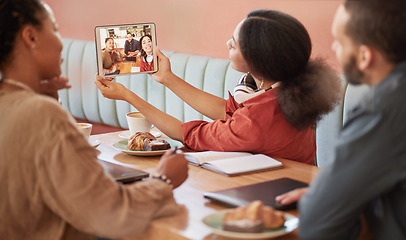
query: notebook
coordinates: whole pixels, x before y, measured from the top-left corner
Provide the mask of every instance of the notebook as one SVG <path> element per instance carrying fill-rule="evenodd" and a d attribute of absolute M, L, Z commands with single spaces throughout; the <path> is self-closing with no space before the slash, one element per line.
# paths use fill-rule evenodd
<path fill-rule="evenodd" d="M 132 168 L 127 167 L 117 164 L 112 163 L 104 160 L 98 159 L 98 161 L 102 166 L 106 172 L 112 176 L 115 180 L 124 184 L 129 183 L 149 177 L 149 173 L 139 170 Z"/>
<path fill-rule="evenodd" d="M 282 163 L 268 156 L 261 154 L 253 154 L 245 152 L 225 152 L 207 151 L 205 152 L 190 152 L 184 153 L 186 159 L 191 163 L 198 166 L 229 176 L 241 175 L 242 174 L 278 168 L 283 167 Z"/>
<path fill-rule="evenodd" d="M 296 208 L 296 203 L 291 204 L 282 206 L 275 201 L 275 197 L 281 194 L 285 193 L 294 189 L 308 186 L 307 183 L 302 182 L 288 178 L 282 178 L 274 180 L 249 185 L 213 192 L 205 192 L 203 197 L 210 199 L 212 202 L 227 206 L 228 207 L 235 207 L 247 205 L 255 200 L 260 200 L 266 205 L 271 206 L 279 210 L 287 210 Z"/>

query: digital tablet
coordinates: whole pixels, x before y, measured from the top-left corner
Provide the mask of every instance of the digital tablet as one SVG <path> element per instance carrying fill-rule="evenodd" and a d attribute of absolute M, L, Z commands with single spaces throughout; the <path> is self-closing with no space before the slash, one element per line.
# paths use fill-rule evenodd
<path fill-rule="evenodd" d="M 275 197 L 282 194 L 297 188 L 307 187 L 309 184 L 288 178 L 281 178 L 279 179 L 273 180 L 249 185 L 212 192 L 205 192 L 203 197 L 207 198 L 216 203 L 230 207 L 235 207 L 244 206 L 249 204 L 255 200 L 261 200 L 264 204 L 275 208 L 279 210 L 287 210 L 296 208 L 296 202 L 288 205 L 281 205 L 275 201 Z"/>
<path fill-rule="evenodd" d="M 156 32 L 154 23 L 136 23 L 134 24 L 108 25 L 95 27 L 95 39 L 98 73 L 101 76 L 108 76 L 112 77 L 124 75 L 144 73 L 152 73 L 158 70 L 156 50 Z"/>
<path fill-rule="evenodd" d="M 149 175 L 149 173 L 139 170 L 132 168 L 127 167 L 117 164 L 112 163 L 104 160 L 98 159 L 98 161 L 102 166 L 104 168 L 105 172 L 112 176 L 116 181 L 123 183 L 129 183 L 147 178 Z"/>

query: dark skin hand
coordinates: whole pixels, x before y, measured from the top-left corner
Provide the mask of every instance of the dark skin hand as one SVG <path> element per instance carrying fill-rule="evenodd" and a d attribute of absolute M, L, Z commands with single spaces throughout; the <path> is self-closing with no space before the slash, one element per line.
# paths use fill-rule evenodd
<path fill-rule="evenodd" d="M 183 153 L 178 153 L 174 154 L 174 151 L 167 151 L 162 157 L 156 170 L 158 174 L 164 175 L 171 180 L 171 182 L 174 188 L 176 188 L 179 186 L 187 179 L 188 175 L 188 162 L 185 158 Z"/>

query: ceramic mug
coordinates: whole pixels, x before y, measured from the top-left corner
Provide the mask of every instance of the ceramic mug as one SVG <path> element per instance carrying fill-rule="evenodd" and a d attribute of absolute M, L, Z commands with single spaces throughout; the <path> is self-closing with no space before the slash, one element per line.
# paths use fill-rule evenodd
<path fill-rule="evenodd" d="M 76 123 L 76 126 L 80 132 L 84 135 L 87 140 L 91 134 L 92 128 L 92 124 L 88 123 Z"/>
<path fill-rule="evenodd" d="M 150 132 L 150 131 L 152 127 L 152 123 L 147 119 L 139 112 L 129 112 L 131 113 L 127 113 L 126 116 L 127 121 L 131 136 L 135 134 L 137 132 Z"/>

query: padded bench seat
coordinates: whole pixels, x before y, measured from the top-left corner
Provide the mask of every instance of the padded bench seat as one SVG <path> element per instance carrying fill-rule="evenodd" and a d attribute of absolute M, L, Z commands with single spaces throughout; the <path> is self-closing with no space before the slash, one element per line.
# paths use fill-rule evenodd
<path fill-rule="evenodd" d="M 104 98 L 98 90 L 94 83 L 95 75 L 97 71 L 96 50 L 94 42 L 72 39 L 63 39 L 64 46 L 62 54 L 64 61 L 62 65 L 62 75 L 69 78 L 73 88 L 61 90 L 59 94 L 63 106 L 77 119 L 95 124 L 93 134 L 119 130 L 128 129 L 125 114 L 137 110 L 126 102 L 108 99 Z M 229 59 L 221 59 L 167 51 L 162 51 L 170 58 L 172 70 L 176 75 L 198 88 L 223 98 L 228 98 L 228 91 L 232 91 L 243 73 L 232 70 Z M 156 82 L 148 74 L 137 74 L 116 77 L 116 80 L 156 107 L 184 122 L 194 120 L 210 120 L 187 105 L 173 93 L 162 85 Z M 316 129 L 317 161 L 318 167 L 330 161 L 336 139 L 345 120 L 347 109 L 357 102 L 364 92 L 369 88 L 364 85 L 359 86 L 347 85 L 343 80 L 343 84 L 346 91 L 341 102 L 334 111 L 324 117 L 318 124 Z"/>

